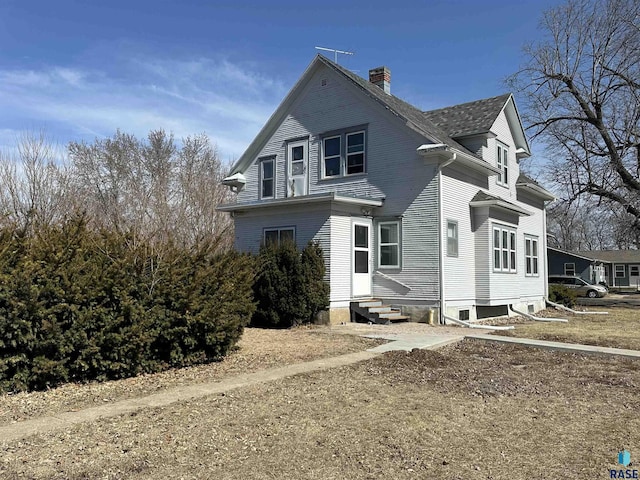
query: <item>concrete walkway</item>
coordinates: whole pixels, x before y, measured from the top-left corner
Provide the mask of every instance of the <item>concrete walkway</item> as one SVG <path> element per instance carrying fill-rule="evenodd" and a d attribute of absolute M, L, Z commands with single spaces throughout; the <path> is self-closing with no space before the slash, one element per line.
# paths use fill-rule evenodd
<path fill-rule="evenodd" d="M 96 407 L 28 420 L 0 427 L 0 442 L 11 442 L 36 434 L 50 433 L 78 424 L 135 412 L 145 408 L 159 407 L 221 393 L 248 386 L 260 384 L 304 373 L 326 370 L 371 359 L 385 352 L 397 350 L 410 351 L 414 349 L 435 349 L 468 338 L 481 341 L 518 344 L 542 348 L 585 353 L 616 355 L 629 358 L 640 358 L 640 351 L 628 350 L 509 337 L 481 334 L 467 334 L 461 329 L 461 335 L 446 334 L 442 335 L 405 333 L 406 334 L 376 334 L 362 335 L 371 338 L 382 338 L 390 342 L 365 351 L 291 365 L 225 378 L 219 381 L 174 388 L 163 392 L 143 397 L 124 400 Z"/>
<path fill-rule="evenodd" d="M 496 335 L 478 334 L 468 334 L 465 338 L 495 343 L 504 343 L 524 345 L 538 348 L 555 350 L 576 353 L 600 355 L 610 355 L 628 358 L 640 359 L 640 351 L 633 350 L 587 345 L 558 342 L 524 338 L 510 337 Z"/>

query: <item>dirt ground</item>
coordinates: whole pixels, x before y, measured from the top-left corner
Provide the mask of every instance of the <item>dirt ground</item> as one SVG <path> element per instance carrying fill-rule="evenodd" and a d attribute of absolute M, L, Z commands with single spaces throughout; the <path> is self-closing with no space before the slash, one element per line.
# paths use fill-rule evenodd
<path fill-rule="evenodd" d="M 8 395 L 0 395 L 0 425 L 36 417 L 52 415 L 66 411 L 73 411 L 105 403 L 152 394 L 182 385 L 209 382 L 233 375 L 254 372 L 259 370 L 365 350 L 380 343 L 380 341 L 353 336 L 336 335 L 328 328 L 318 329 L 310 327 L 303 327 L 287 330 L 270 330 L 251 328 L 246 328 L 236 350 L 220 362 L 181 369 L 175 369 L 160 373 L 104 383 L 70 384 L 46 391 Z"/>
<path fill-rule="evenodd" d="M 588 357 L 508 345 L 497 346 L 467 341 L 435 351 L 392 352 L 360 364 L 293 377 L 206 398 L 78 426 L 56 434 L 31 437 L 19 443 L 1 444 L 0 478 L 59 479 L 247 479 L 493 479 L 610 478 L 608 468 L 616 468 L 616 453 L 625 447 L 635 459 L 640 451 L 640 362 L 602 357 Z"/>
<path fill-rule="evenodd" d="M 590 307 L 586 310 L 599 311 L 608 311 L 609 315 L 575 315 L 561 311 L 547 310 L 547 316 L 552 312 L 555 317 L 568 319 L 569 323 L 547 322 L 539 322 L 531 321 L 515 325 L 515 330 L 497 331 L 496 334 L 510 336 L 539 339 L 543 340 L 585 344 L 627 349 L 640 350 L 640 308 L 610 308 Z"/>

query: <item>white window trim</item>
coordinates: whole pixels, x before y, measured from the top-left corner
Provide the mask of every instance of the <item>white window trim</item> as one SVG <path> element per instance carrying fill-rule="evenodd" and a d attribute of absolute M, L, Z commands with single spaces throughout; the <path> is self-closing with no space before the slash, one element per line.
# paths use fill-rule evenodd
<path fill-rule="evenodd" d="M 564 275 L 576 276 L 576 269 L 575 262 L 566 262 L 568 263 L 564 263 Z M 567 267 L 568 265 L 572 265 L 573 273 L 567 273 Z"/>
<path fill-rule="evenodd" d="M 459 256 L 459 225 L 457 220 L 451 220 L 447 219 L 446 233 L 447 256 L 455 258 Z M 455 251 L 453 254 L 450 250 L 449 245 L 449 225 L 451 224 L 455 225 Z"/>
<path fill-rule="evenodd" d="M 533 236 L 529 235 L 525 235 L 525 252 L 524 250 L 525 258 L 525 276 L 534 277 L 539 277 L 540 268 L 539 253 L 539 244 L 538 237 Z M 531 254 L 527 256 L 527 243 L 530 243 L 530 250 Z M 531 272 L 528 272 L 527 264 L 527 260 L 530 260 Z M 533 245 L 535 241 L 536 247 L 536 253 L 534 256 L 534 252 Z"/>
<path fill-rule="evenodd" d="M 402 233 L 402 227 L 399 220 L 391 220 L 384 222 L 378 222 L 378 226 L 377 230 L 378 236 L 378 268 L 382 269 L 389 268 L 399 268 L 402 263 L 402 259 L 400 249 Z M 381 258 L 382 260 L 382 246 L 395 245 L 398 250 L 398 263 L 394 265 L 382 265 Z M 396 225 L 398 232 L 398 242 L 382 243 L 382 235 L 380 231 L 383 225 Z"/>
<path fill-rule="evenodd" d="M 367 129 L 362 127 L 354 129 L 347 129 L 340 131 L 328 133 L 326 136 L 320 136 L 321 140 L 320 159 L 320 180 L 329 180 L 348 177 L 367 175 Z M 347 173 L 348 162 L 347 159 L 350 154 L 348 151 L 348 140 L 349 136 L 358 134 L 363 133 L 363 172 Z M 326 176 L 325 155 L 325 141 L 336 138 L 340 138 L 340 150 L 339 157 L 340 173 L 337 175 Z M 337 156 L 330 156 L 331 160 Z"/>
<path fill-rule="evenodd" d="M 295 226 L 285 226 L 281 227 L 267 227 L 263 228 L 263 234 L 262 238 L 263 244 L 266 244 L 266 232 L 278 231 L 278 245 L 280 245 L 280 239 L 282 230 L 283 231 L 291 230 L 293 233 L 293 242 L 296 243 L 296 230 Z"/>
<path fill-rule="evenodd" d="M 614 268 L 614 272 L 615 278 L 625 278 L 626 276 L 626 266 L 623 264 L 615 264 Z M 619 275 L 619 268 L 617 267 L 621 267 L 621 275 Z"/>
<path fill-rule="evenodd" d="M 496 152 L 497 158 L 496 166 L 501 172 L 496 178 L 496 183 L 501 186 L 508 187 L 509 180 L 508 176 L 509 172 L 509 147 L 499 142 L 497 142 Z"/>
<path fill-rule="evenodd" d="M 517 242 L 516 229 L 499 225 L 493 225 L 491 233 L 492 235 L 491 241 L 492 245 L 492 255 L 491 260 L 494 272 L 499 273 L 517 273 Z M 500 252 L 500 264 L 499 268 L 496 268 L 495 259 L 496 250 Z M 496 247 L 495 242 L 495 232 L 499 231 L 499 242 L 501 244 Z M 503 264 L 504 254 L 507 253 L 507 267 L 505 268 Z M 503 244 L 503 240 L 505 231 L 507 234 L 507 240 L 506 245 Z"/>
<path fill-rule="evenodd" d="M 275 158 L 266 158 L 260 160 L 259 164 L 260 184 L 260 199 L 275 199 L 276 181 Z M 272 196 L 263 196 L 263 187 L 264 181 L 269 179 L 264 178 L 264 163 L 272 163 L 272 175 L 271 179 L 272 183 Z"/>

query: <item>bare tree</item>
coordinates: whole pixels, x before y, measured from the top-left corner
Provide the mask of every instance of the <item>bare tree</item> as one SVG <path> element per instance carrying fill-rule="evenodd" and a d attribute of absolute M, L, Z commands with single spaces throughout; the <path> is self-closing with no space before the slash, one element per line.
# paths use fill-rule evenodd
<path fill-rule="evenodd" d="M 535 136 L 544 142 L 550 159 L 549 179 L 566 193 L 566 204 L 583 197 L 598 198 L 597 204 L 586 199 L 582 204 L 606 209 L 633 231 L 636 238 L 640 235 L 640 80 L 640 3 L 636 0 L 569 0 L 566 4 L 546 11 L 541 24 L 545 39 L 526 48 L 527 63 L 510 80 L 511 85 L 524 95 L 524 119 Z"/>

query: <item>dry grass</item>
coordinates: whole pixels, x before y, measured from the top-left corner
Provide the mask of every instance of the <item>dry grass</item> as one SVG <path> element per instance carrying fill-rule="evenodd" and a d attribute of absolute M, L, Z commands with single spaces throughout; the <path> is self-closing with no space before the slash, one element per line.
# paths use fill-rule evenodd
<path fill-rule="evenodd" d="M 597 309 L 609 311 L 609 315 L 574 315 L 563 312 L 554 312 L 552 316 L 569 319 L 569 323 L 543 322 L 532 322 L 516 325 L 515 330 L 495 332 L 501 335 L 591 345 L 596 345 L 617 348 L 640 350 L 640 309 L 618 308 Z M 597 310 L 593 306 L 591 310 Z"/>
<path fill-rule="evenodd" d="M 259 370 L 365 350 L 381 342 L 352 336 L 333 335 L 329 329 L 319 329 L 302 327 L 289 330 L 267 330 L 251 328 L 246 329 L 236 351 L 219 362 L 116 381 L 84 384 L 69 384 L 47 391 L 0 396 L 0 425 L 36 417 L 43 416 L 95 406 L 99 404 L 143 396 L 183 385 L 215 381 L 235 374 L 255 372 Z"/>
<path fill-rule="evenodd" d="M 507 345 L 499 346 L 465 342 L 436 351 L 393 352 L 358 365 L 294 377 L 206 398 L 101 421 L 48 436 L 38 436 L 2 447 L 1 479 L 195 479 L 210 478 L 235 479 L 493 479 L 609 478 L 608 468 L 615 468 L 615 454 L 624 447 L 635 455 L 640 451 L 640 362 L 602 357 L 587 357 Z"/>

